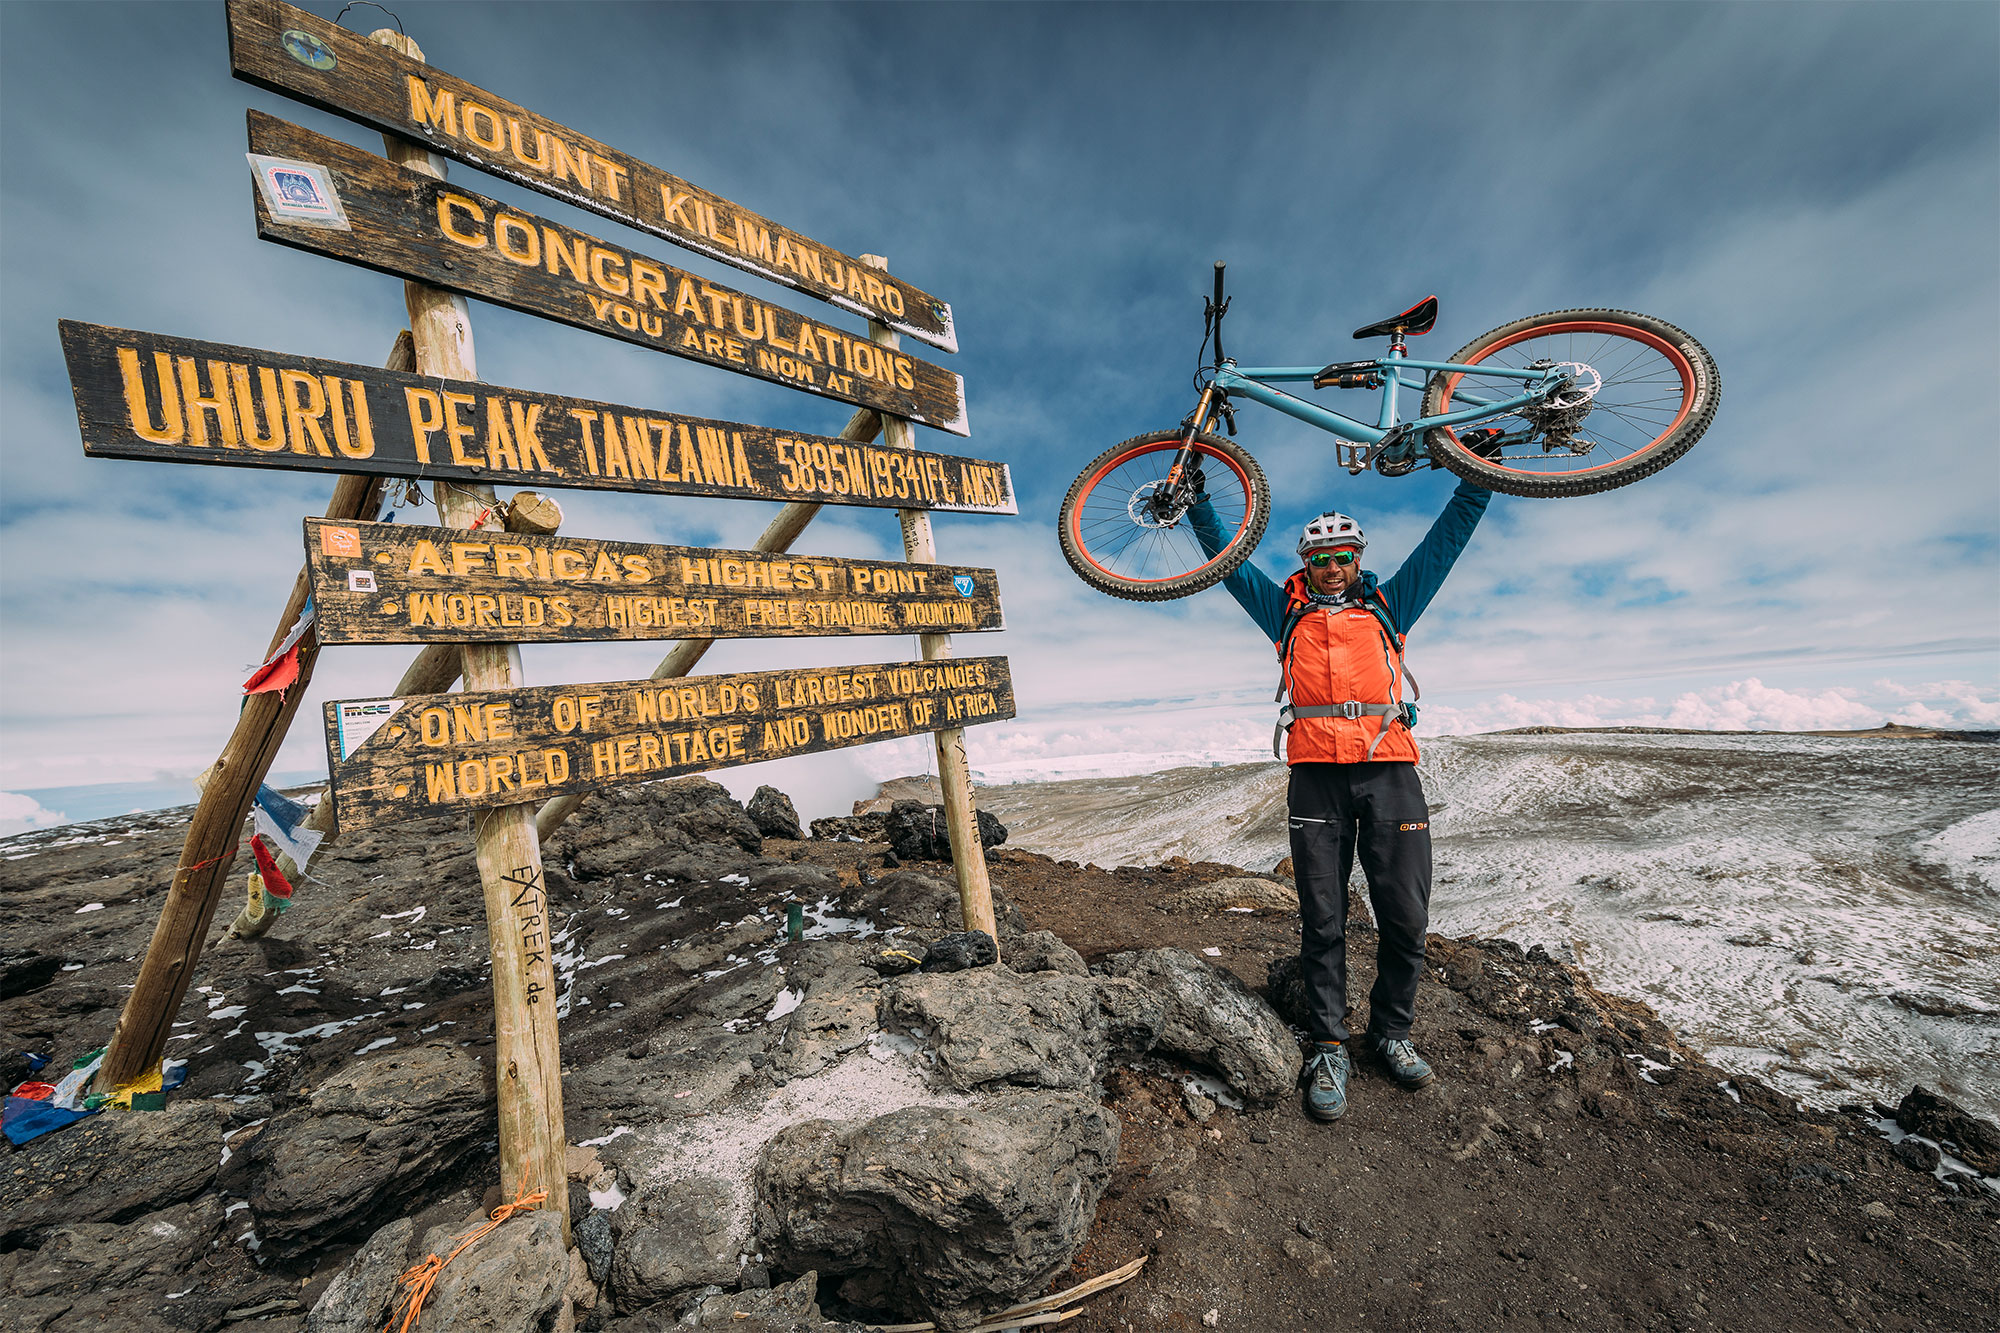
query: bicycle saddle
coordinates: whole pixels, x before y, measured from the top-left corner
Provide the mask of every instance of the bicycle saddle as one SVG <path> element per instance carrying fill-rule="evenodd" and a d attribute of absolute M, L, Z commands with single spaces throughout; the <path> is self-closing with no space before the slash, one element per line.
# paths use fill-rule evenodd
<path fill-rule="evenodd" d="M 1438 311 L 1437 299 L 1434 294 L 1401 314 L 1356 330 L 1352 336 L 1357 339 L 1398 334 L 1416 336 L 1429 332 L 1435 324 Z"/>

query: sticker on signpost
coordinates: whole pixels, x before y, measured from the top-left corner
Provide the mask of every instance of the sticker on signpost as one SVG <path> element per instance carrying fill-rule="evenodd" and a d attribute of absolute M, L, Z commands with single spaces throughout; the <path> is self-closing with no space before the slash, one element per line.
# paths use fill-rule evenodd
<path fill-rule="evenodd" d="M 401 699 L 341 702 L 338 706 L 337 729 L 340 755 L 343 760 L 351 755 L 383 726 L 401 705 Z"/>
<path fill-rule="evenodd" d="M 322 165 L 295 160 L 251 153 L 246 154 L 267 209 L 275 219 L 291 224 L 343 231 L 352 229 L 328 169 Z"/>

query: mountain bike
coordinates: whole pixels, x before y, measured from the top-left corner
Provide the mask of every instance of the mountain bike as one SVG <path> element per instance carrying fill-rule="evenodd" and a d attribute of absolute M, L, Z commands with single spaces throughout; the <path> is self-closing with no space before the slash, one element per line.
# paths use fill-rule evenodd
<path fill-rule="evenodd" d="M 1693 447 L 1714 419 L 1719 395 L 1719 374 L 1711 355 L 1686 332 L 1651 316 L 1616 310 L 1566 310 L 1519 319 L 1476 338 L 1443 363 L 1409 358 L 1407 339 L 1430 332 L 1438 315 L 1436 296 L 1354 332 L 1355 339 L 1389 338 L 1386 355 L 1316 367 L 1241 368 L 1223 352 L 1224 264 L 1217 262 L 1195 379 L 1198 405 L 1177 427 L 1135 436 L 1103 452 L 1076 478 L 1058 512 L 1062 552 L 1078 575 L 1098 590 L 1133 601 L 1184 597 L 1224 579 L 1253 554 L 1270 517 L 1270 490 L 1264 472 L 1247 450 L 1209 430 L 1219 418 L 1231 438 L 1236 432 L 1234 400 L 1262 403 L 1335 436 L 1336 458 L 1353 476 L 1370 469 L 1392 478 L 1427 463 L 1495 491 L 1529 498 L 1583 495 L 1621 487 L 1663 469 Z M 1377 391 L 1380 403 L 1372 424 L 1272 387 L 1302 381 L 1316 389 Z M 1207 539 L 1197 535 L 1190 513 L 1206 500 L 1217 522 Z M 1405 420 L 1399 414 L 1398 391 L 1422 393 L 1416 417 Z M 1214 360 L 1202 365 L 1212 339 Z"/>

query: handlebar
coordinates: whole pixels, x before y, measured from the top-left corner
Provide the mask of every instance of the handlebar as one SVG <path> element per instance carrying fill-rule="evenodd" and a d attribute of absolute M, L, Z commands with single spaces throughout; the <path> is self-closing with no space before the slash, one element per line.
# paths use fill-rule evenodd
<path fill-rule="evenodd" d="M 1214 293 L 1211 309 L 1215 346 L 1215 368 L 1220 370 L 1225 360 L 1221 336 L 1221 328 L 1222 318 L 1226 310 L 1224 294 L 1225 261 L 1216 261 L 1214 267 Z"/>

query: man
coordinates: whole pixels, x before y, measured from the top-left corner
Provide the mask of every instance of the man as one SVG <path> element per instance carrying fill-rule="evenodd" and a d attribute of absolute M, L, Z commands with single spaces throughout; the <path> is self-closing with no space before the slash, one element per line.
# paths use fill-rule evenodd
<path fill-rule="evenodd" d="M 1362 1047 L 1380 1058 L 1401 1087 L 1427 1087 L 1435 1077 L 1410 1040 L 1416 992 L 1423 968 L 1432 864 L 1427 804 L 1416 773 L 1418 753 L 1410 728 L 1415 708 L 1406 706 L 1404 638 L 1428 605 L 1475 530 L 1492 493 L 1463 481 L 1416 549 L 1386 584 L 1360 566 L 1366 540 L 1356 520 L 1330 510 L 1307 523 L 1296 545 L 1303 566 L 1280 587 L 1246 561 L 1223 584 L 1279 649 L 1282 695 L 1290 695 L 1279 722 L 1289 764 L 1290 844 L 1302 915 L 1301 971 L 1315 1044 L 1306 1069 L 1305 1110 L 1320 1121 L 1338 1120 L 1346 1111 L 1349 1067 L 1346 984 L 1347 884 L 1358 849 L 1379 933 L 1378 968 Z M 1220 524 L 1205 495 L 1190 514 L 1197 536 L 1210 552 L 1221 547 Z"/>

